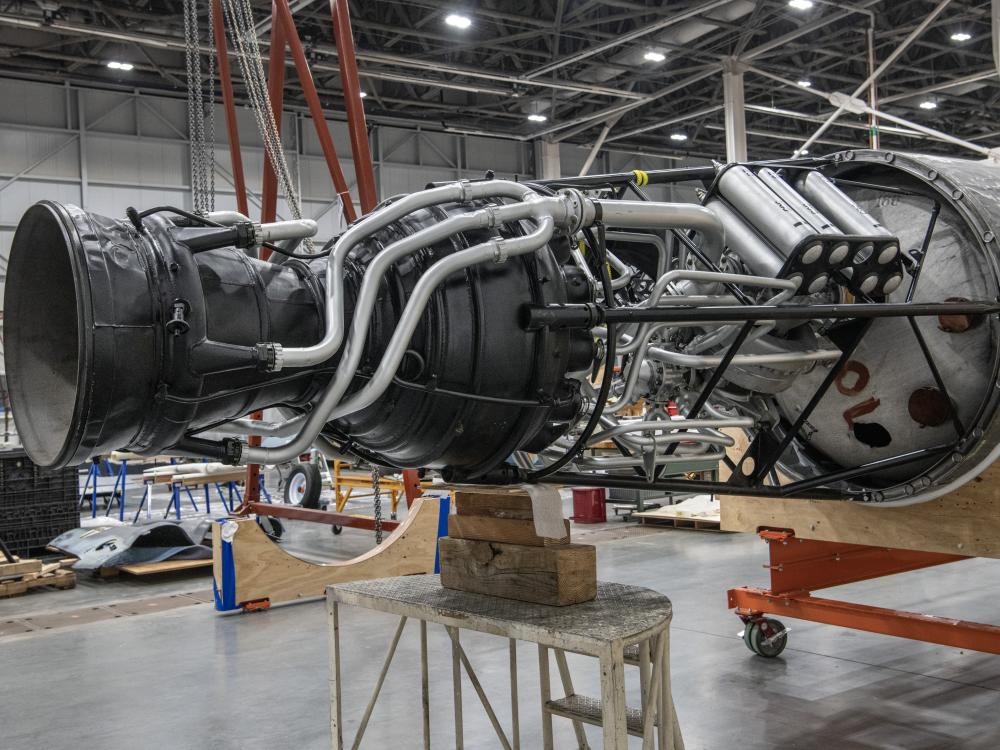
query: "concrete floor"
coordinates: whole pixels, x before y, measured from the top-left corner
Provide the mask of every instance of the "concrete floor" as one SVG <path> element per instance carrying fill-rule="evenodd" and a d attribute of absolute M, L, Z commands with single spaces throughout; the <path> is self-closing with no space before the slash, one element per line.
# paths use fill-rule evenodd
<path fill-rule="evenodd" d="M 1000 746 L 1000 658 L 792 620 L 788 650 L 776 661 L 752 656 L 737 636 L 742 625 L 726 607 L 725 589 L 737 584 L 765 585 L 765 546 L 754 536 L 682 531 L 652 531 L 612 521 L 603 529 L 576 527 L 579 540 L 597 543 L 600 578 L 653 587 L 671 597 L 675 606 L 671 654 L 675 700 L 688 748 L 696 750 L 788 748 L 854 750 L 877 748 L 992 750 Z M 125 616 L 0 638 L 0 747 L 16 750 L 79 748 L 329 748 L 326 619 L 322 602 L 305 603 L 250 615 L 221 617 L 207 603 L 189 605 L 155 614 Z M 1000 610 L 985 593 L 1000 587 L 1000 564 L 974 559 L 944 567 L 830 590 L 832 597 L 987 622 L 1000 622 Z M 420 747 L 417 628 L 408 626 L 362 747 L 404 749 Z M 388 616 L 346 608 L 343 613 L 346 736 L 352 737 L 396 623 Z M 164 580 L 85 581 L 75 590 L 0 601 L 0 619 L 189 591 L 205 597 L 207 579 L 187 574 Z M 506 642 L 468 633 L 462 640 L 504 725 L 509 721 Z M 444 632 L 431 630 L 433 746 L 453 747 L 449 647 Z M 289 547 L 319 557 L 344 557 L 371 543 L 366 534 L 349 529 L 339 538 L 313 525 L 293 525 L 289 530 Z M 537 657 L 531 646 L 520 645 L 522 747 L 538 748 Z M 500 746 L 471 688 L 465 684 L 466 749 Z M 570 657 L 578 693 L 597 695 L 597 668 L 590 660 Z M 556 719 L 556 747 L 575 747 L 569 722 Z M 597 729 L 591 729 L 591 742 L 599 748 Z M 632 684 L 630 702 L 638 702 Z"/>

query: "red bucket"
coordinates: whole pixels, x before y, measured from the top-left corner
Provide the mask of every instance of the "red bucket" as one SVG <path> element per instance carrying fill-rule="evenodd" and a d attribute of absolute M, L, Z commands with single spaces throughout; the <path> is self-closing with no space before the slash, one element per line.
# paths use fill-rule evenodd
<path fill-rule="evenodd" d="M 602 488 L 574 488 L 572 492 L 573 498 L 573 514 L 572 519 L 577 523 L 584 524 L 601 523 L 606 522 L 606 490 Z"/>

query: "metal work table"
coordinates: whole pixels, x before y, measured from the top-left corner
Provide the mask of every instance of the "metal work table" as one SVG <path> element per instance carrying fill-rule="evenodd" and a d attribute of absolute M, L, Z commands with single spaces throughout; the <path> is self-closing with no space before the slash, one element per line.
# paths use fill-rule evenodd
<path fill-rule="evenodd" d="M 665 750 L 684 750 L 671 696 L 669 676 L 669 627 L 673 610 L 668 598 L 650 589 L 600 581 L 595 601 L 564 607 L 540 605 L 442 588 L 439 576 L 410 576 L 338 584 L 326 588 L 330 622 L 331 726 L 334 750 L 344 747 L 341 697 L 339 604 L 351 605 L 400 616 L 399 624 L 351 748 L 359 747 L 407 619 L 420 620 L 421 671 L 424 748 L 430 748 L 430 723 L 426 623 L 443 624 L 452 642 L 452 675 L 454 684 L 456 749 L 463 748 L 461 673 L 463 666 L 497 734 L 501 748 L 516 750 L 520 747 L 517 695 L 516 640 L 522 640 L 538 644 L 542 718 L 542 749 L 553 749 L 552 716 L 572 719 L 580 748 L 589 748 L 582 723 L 603 726 L 603 747 L 607 750 L 626 750 L 629 735 L 643 738 L 642 748 Z M 509 738 L 501 726 L 459 641 L 461 628 L 509 638 L 512 729 Z M 601 699 L 575 695 L 565 655 L 566 651 L 596 657 L 601 665 Z M 638 666 L 642 700 L 641 708 L 628 708 L 625 703 L 625 665 Z M 549 649 L 554 653 L 565 697 L 551 698 Z"/>

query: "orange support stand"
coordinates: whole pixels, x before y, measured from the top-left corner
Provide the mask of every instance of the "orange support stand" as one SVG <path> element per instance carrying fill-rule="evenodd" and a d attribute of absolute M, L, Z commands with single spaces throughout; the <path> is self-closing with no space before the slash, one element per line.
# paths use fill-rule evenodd
<path fill-rule="evenodd" d="M 758 533 L 769 545 L 771 589 L 745 587 L 728 591 L 728 604 L 746 624 L 744 638 L 751 649 L 763 656 L 776 656 L 784 647 L 787 637 L 782 623 L 765 616 L 776 615 L 1000 655 L 1000 627 L 996 626 L 815 597 L 811 591 L 969 559 L 958 555 L 800 539 L 790 530 L 765 530 Z"/>

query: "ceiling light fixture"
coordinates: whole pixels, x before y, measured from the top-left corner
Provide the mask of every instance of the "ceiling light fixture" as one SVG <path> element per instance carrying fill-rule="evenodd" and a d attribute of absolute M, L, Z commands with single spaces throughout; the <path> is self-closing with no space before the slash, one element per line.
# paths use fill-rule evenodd
<path fill-rule="evenodd" d="M 796 10 L 807 10 L 812 8 L 815 3 L 811 0 L 788 0 L 788 6 Z"/>
<path fill-rule="evenodd" d="M 927 100 L 920 102 L 919 107 L 925 110 L 931 110 L 936 109 L 938 105 L 935 101 L 930 100 Z"/>
<path fill-rule="evenodd" d="M 681 142 L 685 141 L 689 138 L 685 133 L 674 133 L 670 135 L 670 139 L 674 141 Z"/>
<path fill-rule="evenodd" d="M 467 29 L 471 26 L 472 22 L 471 18 L 462 14 L 452 13 L 445 18 L 445 23 L 450 26 L 460 29 Z"/>
<path fill-rule="evenodd" d="M 540 114 L 529 114 L 526 118 L 530 121 L 539 123 L 547 121 L 547 116 Z"/>
<path fill-rule="evenodd" d="M 665 59 L 665 55 L 662 53 L 654 50 L 650 50 L 645 53 L 643 59 L 649 62 L 663 62 Z"/>
<path fill-rule="evenodd" d="M 806 79 L 801 80 L 797 81 L 797 85 L 804 88 L 810 88 L 812 85 L 811 81 Z"/>
<path fill-rule="evenodd" d="M 115 61 L 107 61 L 107 67 L 111 69 L 129 71 L 133 69 L 134 65 L 131 63 Z"/>
<path fill-rule="evenodd" d="M 360 95 L 360 98 L 364 98 L 368 96 L 367 92 L 363 91 L 361 91 L 359 95 Z"/>
<path fill-rule="evenodd" d="M 950 40 L 957 42 L 964 42 L 968 41 L 972 38 L 971 34 L 964 32 L 956 32 L 950 35 Z"/>
<path fill-rule="evenodd" d="M 807 149 L 800 149 L 795 151 L 795 156 L 805 156 L 809 154 L 809 150 Z"/>

